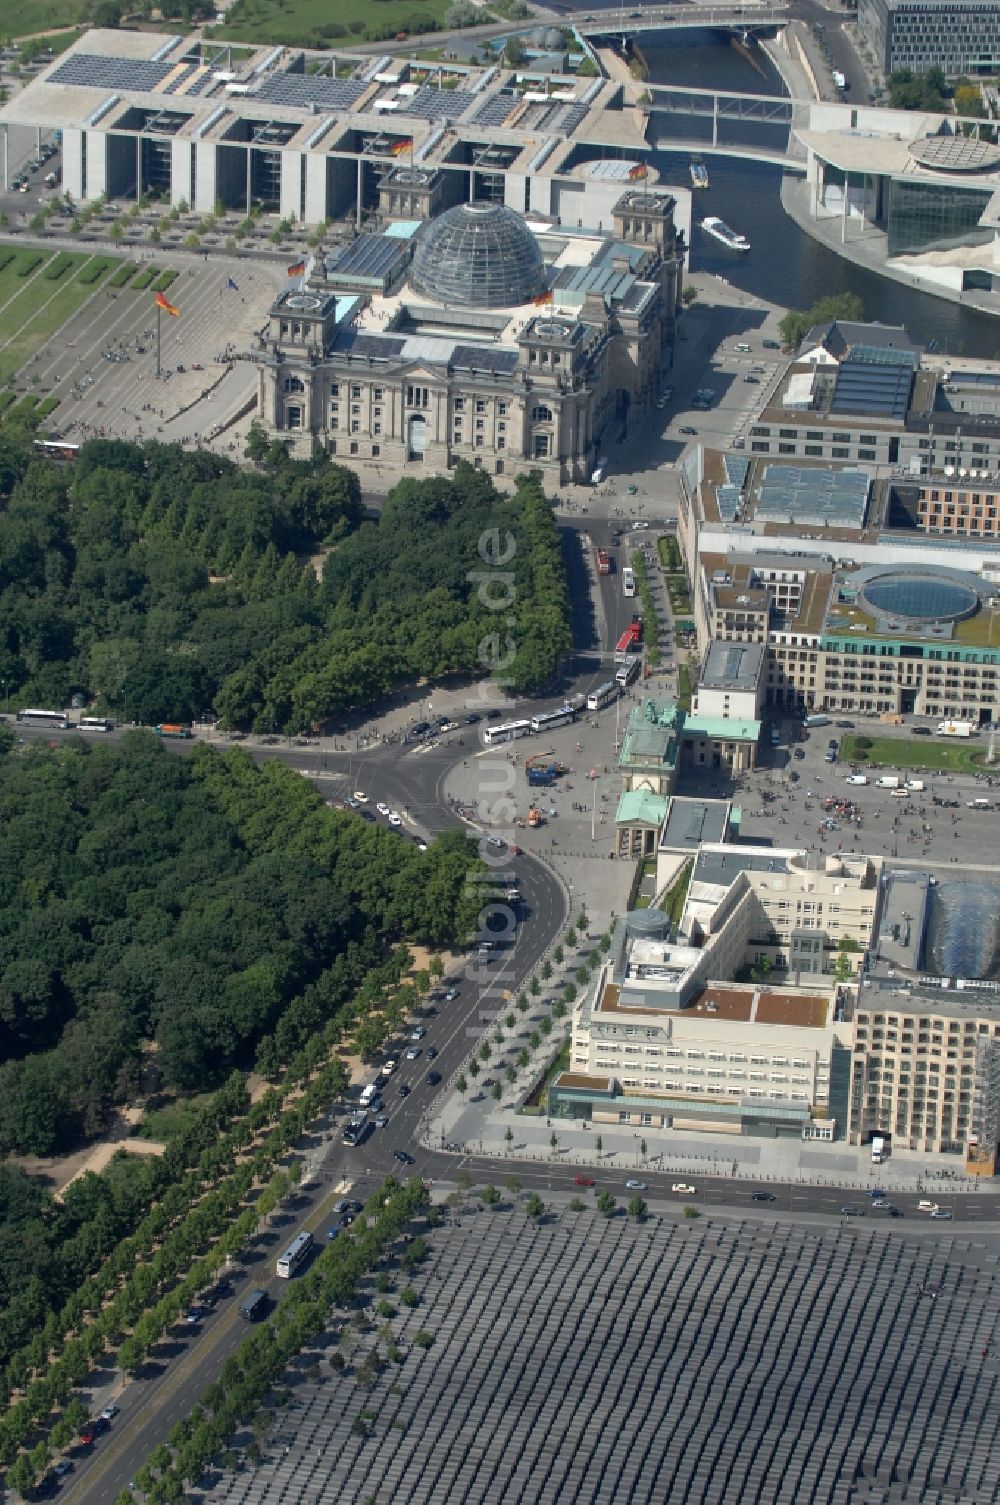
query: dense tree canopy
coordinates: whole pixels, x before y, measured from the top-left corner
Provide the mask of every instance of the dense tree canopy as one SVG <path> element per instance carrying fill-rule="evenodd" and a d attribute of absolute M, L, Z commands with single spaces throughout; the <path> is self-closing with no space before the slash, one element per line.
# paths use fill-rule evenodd
<path fill-rule="evenodd" d="M 289 1015 L 309 1020 L 296 1033 L 316 1027 L 342 1004 L 391 942 L 403 938 L 441 946 L 474 929 L 474 897 L 466 883 L 474 848 L 460 833 L 438 839 L 425 854 L 385 829 L 327 808 L 313 789 L 277 761 L 258 768 L 237 748 L 222 756 L 202 747 L 185 760 L 168 755 L 149 734 L 136 732 L 117 746 L 90 747 L 78 740 L 0 757 L 0 1061 L 0 1148 L 47 1153 L 101 1127 L 111 1106 L 135 1092 L 143 1047 L 155 1041 L 157 1068 L 168 1087 L 197 1090 L 218 1081 L 235 1064 L 252 1063 L 254 1047 Z"/>
<path fill-rule="evenodd" d="M 554 520 L 536 482 L 525 481 L 514 498 L 499 497 L 486 477 L 466 466 L 449 477 L 401 483 L 377 523 L 364 524 L 357 477 L 322 457 L 304 463 L 282 459 L 252 474 L 222 458 L 173 446 L 91 441 L 74 466 L 57 469 L 32 453 L 30 440 L 8 432 L 0 440 L 0 670 L 9 703 L 64 707 L 76 693 L 131 722 L 189 721 L 213 705 L 230 723 L 263 731 L 308 729 L 352 707 L 370 704 L 396 685 L 455 672 L 502 672 L 514 689 L 535 689 L 551 677 L 569 646 L 566 588 Z M 511 600 L 501 613 L 482 588 L 482 571 L 507 577 Z M 510 539 L 503 566 L 483 556 L 483 539 Z M 321 580 L 312 561 L 327 549 Z M 491 645 L 503 621 L 500 649 Z"/>
<path fill-rule="evenodd" d="M 813 325 L 836 319 L 855 321 L 865 318 L 862 300 L 853 292 L 827 296 L 819 300 L 808 310 L 791 310 L 780 320 L 779 329 L 784 345 L 796 349 Z"/>
<path fill-rule="evenodd" d="M 951 93 L 942 69 L 934 65 L 921 74 L 916 74 L 908 67 L 901 68 L 893 72 L 888 78 L 889 102 L 893 108 L 920 111 L 947 111 Z"/>

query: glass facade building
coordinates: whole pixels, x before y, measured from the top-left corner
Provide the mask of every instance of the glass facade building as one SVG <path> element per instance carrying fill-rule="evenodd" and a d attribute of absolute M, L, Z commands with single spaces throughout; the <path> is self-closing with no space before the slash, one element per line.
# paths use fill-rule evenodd
<path fill-rule="evenodd" d="M 967 188 L 945 183 L 911 182 L 893 179 L 885 183 L 884 224 L 887 234 L 889 256 L 989 243 L 993 238 L 993 229 L 978 224 L 991 198 L 990 190 Z"/>
<path fill-rule="evenodd" d="M 936 64 L 950 77 L 992 74 L 1000 70 L 1000 0 L 858 0 L 858 27 L 868 40 L 885 75 L 905 66 L 920 75 Z"/>

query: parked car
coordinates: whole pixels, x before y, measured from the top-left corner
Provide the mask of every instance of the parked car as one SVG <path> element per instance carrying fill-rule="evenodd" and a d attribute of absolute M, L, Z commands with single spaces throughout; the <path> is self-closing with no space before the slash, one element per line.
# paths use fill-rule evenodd
<path fill-rule="evenodd" d="M 113 1400 L 103 1407 L 99 1414 L 102 1419 L 109 1422 L 115 1418 L 119 1413 L 120 1408 Z"/>
<path fill-rule="evenodd" d="M 426 1033 L 425 1027 L 421 1025 L 415 1025 L 411 1031 L 409 1037 L 411 1041 L 418 1041 L 422 1040 Z"/>
<path fill-rule="evenodd" d="M 765 339 L 761 342 L 764 349 L 777 350 L 781 349 L 780 343 L 772 339 Z"/>

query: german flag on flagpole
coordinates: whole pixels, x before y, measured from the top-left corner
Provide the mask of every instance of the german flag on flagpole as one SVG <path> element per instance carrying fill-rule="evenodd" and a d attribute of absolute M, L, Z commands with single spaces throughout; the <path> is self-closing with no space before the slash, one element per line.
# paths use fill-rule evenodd
<path fill-rule="evenodd" d="M 397 156 L 412 150 L 414 144 L 413 137 L 400 140 L 394 143 L 391 148 L 391 155 Z"/>
<path fill-rule="evenodd" d="M 157 292 L 154 299 L 155 305 L 160 309 L 175 317 L 179 315 L 180 311 L 176 306 L 172 305 L 162 292 Z"/>
<path fill-rule="evenodd" d="M 306 262 L 302 260 L 293 264 L 287 268 L 287 277 L 293 277 L 303 275 L 306 269 Z"/>
<path fill-rule="evenodd" d="M 639 163 L 629 168 L 628 177 L 631 180 L 642 179 L 646 178 L 648 171 L 647 164 Z"/>

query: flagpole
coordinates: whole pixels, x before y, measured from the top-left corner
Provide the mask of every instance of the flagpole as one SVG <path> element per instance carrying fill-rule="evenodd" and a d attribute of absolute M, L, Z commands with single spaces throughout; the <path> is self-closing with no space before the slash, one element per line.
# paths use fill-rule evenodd
<path fill-rule="evenodd" d="M 161 374 L 161 307 L 157 303 L 156 308 L 156 378 L 159 379 Z"/>

